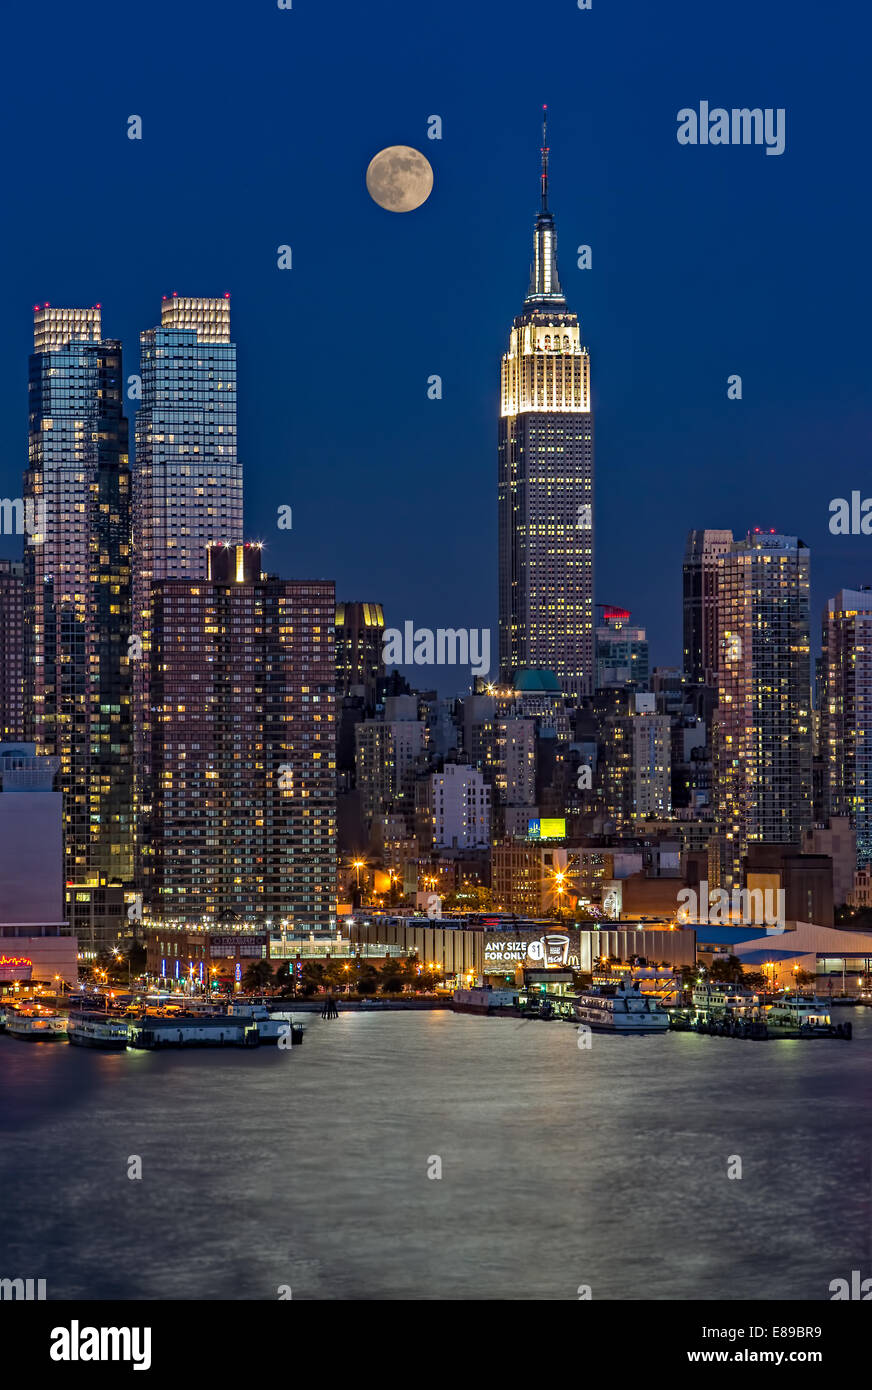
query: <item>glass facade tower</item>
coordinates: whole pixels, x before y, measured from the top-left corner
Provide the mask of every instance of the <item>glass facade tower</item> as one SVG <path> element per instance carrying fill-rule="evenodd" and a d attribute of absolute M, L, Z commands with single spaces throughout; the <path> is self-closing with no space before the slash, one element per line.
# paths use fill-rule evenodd
<path fill-rule="evenodd" d="M 241 543 L 243 531 L 242 471 L 237 452 L 237 349 L 230 337 L 230 298 L 196 298 L 175 296 L 163 300 L 160 327 L 141 333 L 141 404 L 137 414 L 134 489 L 134 629 L 141 642 L 134 672 L 140 873 L 147 891 L 149 824 L 151 789 L 149 765 L 151 721 L 148 687 L 151 637 L 151 585 L 157 581 L 206 579 L 208 544 L 216 542 Z"/>
<path fill-rule="evenodd" d="M 709 842 L 710 878 L 714 886 L 730 889 L 742 886 L 745 856 L 752 840 L 798 846 L 812 819 L 812 772 L 810 646 L 810 551 L 798 538 L 756 530 L 718 557 L 718 622 L 719 644 L 718 708 L 715 713 L 713 774 L 717 830 Z"/>
<path fill-rule="evenodd" d="M 47 306 L 36 309 L 29 379 L 29 458 L 24 480 L 24 504 L 29 526 L 24 551 L 25 716 L 28 735 L 40 753 L 60 759 L 59 788 L 64 794 L 65 877 L 69 883 L 131 883 L 133 870 L 131 673 L 128 641 L 131 629 L 131 484 L 128 454 L 128 423 L 122 411 L 122 358 L 120 342 L 102 339 L 100 309 L 58 309 Z"/>
<path fill-rule="evenodd" d="M 856 832 L 857 863 L 865 864 L 872 862 L 872 589 L 843 590 L 826 604 L 823 621 L 823 656 L 821 704 L 821 745 L 825 763 L 826 811 L 829 816 L 848 815 Z"/>

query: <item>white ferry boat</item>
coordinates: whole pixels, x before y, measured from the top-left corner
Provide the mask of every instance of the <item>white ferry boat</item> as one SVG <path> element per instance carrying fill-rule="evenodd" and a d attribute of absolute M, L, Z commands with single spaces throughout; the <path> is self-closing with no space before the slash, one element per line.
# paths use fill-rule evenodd
<path fill-rule="evenodd" d="M 746 1014 L 757 1004 L 758 998 L 752 991 L 739 984 L 706 982 L 695 985 L 692 992 L 693 1005 L 698 1019 L 725 1017 L 732 1018 Z"/>
<path fill-rule="evenodd" d="M 597 1031 L 628 1033 L 661 1033 L 669 1030 L 669 1015 L 656 998 L 641 993 L 639 986 L 622 981 L 615 986 L 600 985 L 578 996 L 575 1005 L 576 1022 L 582 1023 Z"/>
<path fill-rule="evenodd" d="M 761 1015 L 770 1030 L 799 1030 L 806 1033 L 829 1035 L 833 1030 L 832 1019 L 827 1006 L 816 999 L 796 995 L 790 996 L 786 995 L 781 999 L 765 1007 Z"/>
<path fill-rule="evenodd" d="M 34 1009 L 7 1010 L 6 1030 L 9 1035 L 20 1040 L 41 1041 L 63 1041 L 67 1035 L 67 1016 L 34 1007 Z"/>
<path fill-rule="evenodd" d="M 128 1021 L 94 1013 L 72 1013 L 68 1021 L 67 1030 L 69 1043 L 78 1046 L 117 1050 L 125 1050 L 128 1044 Z"/>

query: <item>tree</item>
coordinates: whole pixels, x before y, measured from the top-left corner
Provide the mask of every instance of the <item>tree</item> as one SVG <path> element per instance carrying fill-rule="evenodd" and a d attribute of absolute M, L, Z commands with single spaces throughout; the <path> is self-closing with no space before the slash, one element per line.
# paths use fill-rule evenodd
<path fill-rule="evenodd" d="M 294 983 L 294 977 L 292 963 L 288 961 L 282 961 L 278 966 L 275 972 L 274 979 L 274 983 L 284 996 L 293 991 Z"/>
<path fill-rule="evenodd" d="M 343 963 L 330 958 L 324 961 L 322 972 L 322 981 L 326 988 L 337 989 L 347 983 L 348 975 L 343 967 Z"/>
<path fill-rule="evenodd" d="M 307 996 L 314 994 L 322 985 L 324 974 L 324 966 L 322 962 L 315 960 L 308 960 L 304 962 L 300 991 Z"/>
<path fill-rule="evenodd" d="M 739 983 L 745 978 L 741 960 L 736 956 L 730 953 L 725 960 L 717 959 L 713 960 L 709 973 L 711 981 L 721 983 Z"/>
<path fill-rule="evenodd" d="M 257 993 L 262 991 L 272 982 L 272 966 L 268 960 L 252 961 L 246 968 L 242 978 L 242 984 L 245 991 L 251 993 Z"/>

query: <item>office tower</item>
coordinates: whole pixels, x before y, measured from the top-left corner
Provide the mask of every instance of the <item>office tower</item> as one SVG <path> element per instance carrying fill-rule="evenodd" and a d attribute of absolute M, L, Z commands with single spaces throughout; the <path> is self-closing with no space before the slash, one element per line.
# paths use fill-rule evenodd
<path fill-rule="evenodd" d="M 332 581 L 289 581 L 260 575 L 261 551 L 256 545 L 209 547 L 206 579 L 163 579 L 153 583 L 153 638 L 150 657 L 151 751 L 153 778 L 151 914 L 166 921 L 245 923 L 284 920 L 306 930 L 335 925 L 335 738 L 333 642 L 335 593 Z"/>
<path fill-rule="evenodd" d="M 593 585 L 593 427 L 590 396 L 590 362 L 588 350 L 581 344 L 579 318 L 569 311 L 558 277 L 554 218 L 548 206 L 548 146 L 543 137 L 540 209 L 535 222 L 531 281 L 521 314 L 513 321 L 509 349 L 502 360 L 498 503 L 499 559 L 499 649 L 501 680 L 507 682 L 520 667 L 546 668 L 555 673 L 564 692 L 578 695 L 590 691 L 594 676 Z"/>
<path fill-rule="evenodd" d="M 639 690 L 646 690 L 649 682 L 649 647 L 644 627 L 630 626 L 629 621 L 631 615 L 629 611 L 612 607 L 603 607 L 603 622 L 595 630 L 596 673 L 595 688 L 600 689 L 635 684 Z"/>
<path fill-rule="evenodd" d="M 442 771 L 420 778 L 416 785 L 416 820 L 420 852 L 428 852 L 434 848 L 462 850 L 488 846 L 490 842 L 491 816 L 491 790 L 481 772 L 468 766 L 454 763 L 445 763 Z"/>
<path fill-rule="evenodd" d="M 65 878 L 71 884 L 126 884 L 132 876 L 132 725 L 129 638 L 131 630 L 130 482 L 127 421 L 122 410 L 123 377 L 121 344 L 101 337 L 101 309 L 56 309 L 46 306 L 35 311 L 29 386 L 29 463 L 24 482 L 24 501 L 36 523 L 24 546 L 25 600 L 25 713 L 28 733 L 39 753 L 60 759 L 59 787 L 64 797 Z"/>
<path fill-rule="evenodd" d="M 709 875 L 714 887 L 742 887 L 743 861 L 751 842 L 760 841 L 798 846 L 811 821 L 811 751 L 809 589 L 810 557 L 808 547 L 798 538 L 754 531 L 743 541 L 735 542 L 718 560 L 718 621 L 720 653 L 719 691 L 713 739 L 713 784 L 717 833 L 711 838 Z"/>
<path fill-rule="evenodd" d="M 384 616 L 381 604 L 361 602 L 337 603 L 335 626 L 336 691 L 339 696 L 361 693 L 368 705 L 375 704 L 377 680 L 385 674 L 383 655 Z"/>
<path fill-rule="evenodd" d="M 864 864 L 872 860 L 872 588 L 841 591 L 827 602 L 823 620 L 823 651 L 821 701 L 821 748 L 825 770 L 825 804 L 828 816 L 848 816 L 855 830 L 857 861 Z"/>
<path fill-rule="evenodd" d="M 23 563 L 0 558 L 0 741 L 20 741 L 24 735 L 24 606 Z"/>
<path fill-rule="evenodd" d="M 668 716 L 657 714 L 654 694 L 639 694 L 631 698 L 631 712 L 607 717 L 603 722 L 600 771 L 605 817 L 614 821 L 618 830 L 637 824 L 648 817 L 669 815 L 671 808 L 671 722 Z"/>
<path fill-rule="evenodd" d="M 230 339 L 230 297 L 213 299 L 173 296 L 162 301 L 161 326 L 141 333 L 141 401 L 136 418 L 136 454 L 133 478 L 133 531 L 135 563 L 133 589 L 134 632 L 142 646 L 133 671 L 136 720 L 137 803 L 139 874 L 148 897 L 150 808 L 152 791 L 149 760 L 151 733 L 148 676 L 150 668 L 150 585 L 162 579 L 194 580 L 207 578 L 207 546 L 218 541 L 236 546 L 243 538 L 242 471 L 237 452 L 237 379 L 236 346 Z"/>
<path fill-rule="evenodd" d="M 719 666 L 718 605 L 718 561 L 729 549 L 734 540 L 730 530 L 691 530 L 687 537 L 683 567 L 683 602 L 684 670 L 690 680 L 712 686 L 716 685 Z"/>

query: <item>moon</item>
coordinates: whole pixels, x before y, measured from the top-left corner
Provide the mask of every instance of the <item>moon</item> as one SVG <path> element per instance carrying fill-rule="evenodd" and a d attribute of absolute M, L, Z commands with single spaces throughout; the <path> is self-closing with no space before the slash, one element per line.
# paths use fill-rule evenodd
<path fill-rule="evenodd" d="M 408 212 L 418 208 L 426 201 L 432 191 L 434 179 L 432 167 L 424 155 L 414 148 L 402 144 L 383 149 L 373 157 L 366 171 L 366 186 L 371 197 L 381 208 L 398 213 Z"/>

